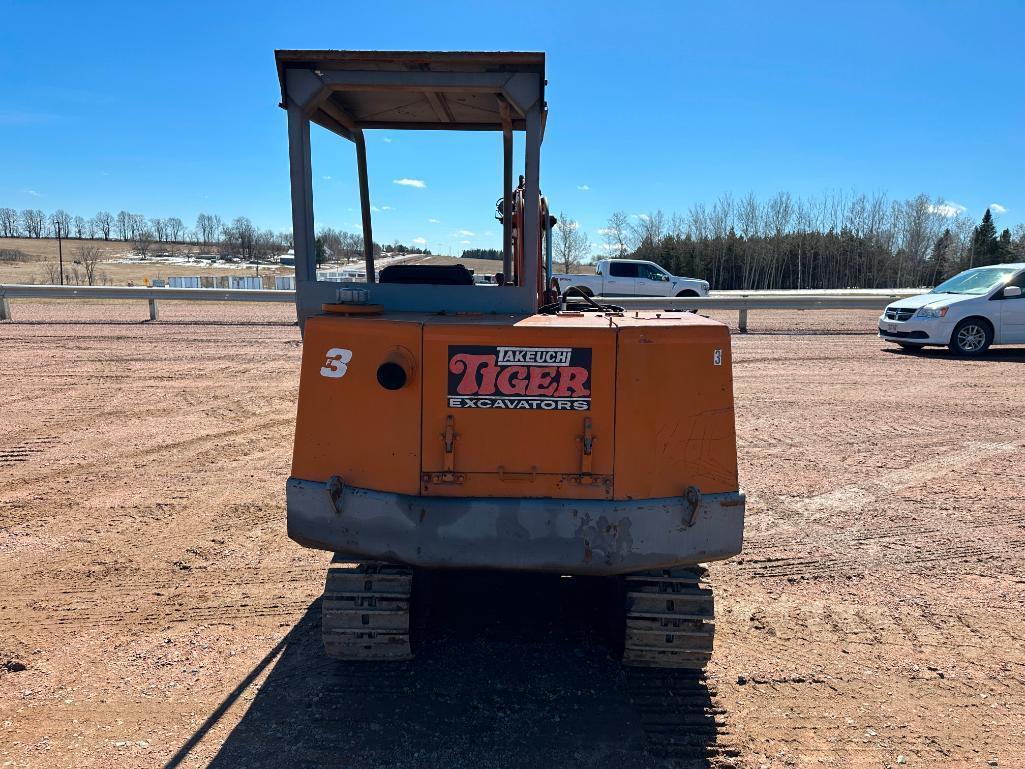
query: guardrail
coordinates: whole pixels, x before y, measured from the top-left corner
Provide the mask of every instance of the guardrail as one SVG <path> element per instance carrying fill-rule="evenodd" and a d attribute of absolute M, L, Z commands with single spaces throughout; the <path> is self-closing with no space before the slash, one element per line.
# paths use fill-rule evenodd
<path fill-rule="evenodd" d="M 73 286 L 0 284 L 0 320 L 12 319 L 9 298 L 110 299 L 148 300 L 150 320 L 159 320 L 159 301 L 227 301 L 270 302 L 295 303 L 295 291 L 282 290 L 178 288 L 155 287 L 85 286 Z"/>
<path fill-rule="evenodd" d="M 869 294 L 825 294 L 819 295 L 780 293 L 776 294 L 728 295 L 714 295 L 706 297 L 602 297 L 600 301 L 615 304 L 628 309 L 660 309 L 683 310 L 699 309 L 716 310 L 735 310 L 739 312 L 738 325 L 740 333 L 748 333 L 748 312 L 756 309 L 769 310 L 881 309 L 896 300 L 917 294 L 917 292 L 896 292 Z"/>
<path fill-rule="evenodd" d="M 602 302 L 615 304 L 631 309 L 691 310 L 695 309 L 739 311 L 739 332 L 747 333 L 749 310 L 764 310 L 881 309 L 892 302 L 921 292 L 915 291 L 883 291 L 875 293 L 809 294 L 802 292 L 792 292 L 738 294 L 734 292 L 706 297 L 601 297 Z M 288 290 L 272 290 L 82 286 L 22 285 L 0 285 L 0 320 L 12 319 L 9 298 L 112 299 L 145 300 L 149 302 L 150 320 L 159 320 L 158 301 L 240 301 L 293 303 L 296 292 Z"/>

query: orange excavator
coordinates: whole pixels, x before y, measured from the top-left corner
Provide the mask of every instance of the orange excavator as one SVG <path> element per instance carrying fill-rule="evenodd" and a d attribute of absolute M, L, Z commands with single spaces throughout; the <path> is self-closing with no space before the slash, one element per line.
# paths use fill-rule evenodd
<path fill-rule="evenodd" d="M 334 552 L 323 599 L 323 636 L 327 654 L 344 659 L 405 659 L 411 656 L 410 606 L 415 574 L 448 569 L 487 569 L 605 577 L 621 588 L 625 664 L 701 668 L 712 654 L 714 604 L 700 564 L 741 552 L 745 499 L 738 482 L 729 331 L 725 325 L 687 312 L 634 310 L 580 296 L 561 296 L 552 288 L 552 218 L 540 190 L 540 151 L 547 119 L 543 53 L 310 51 L 276 51 L 283 107 L 287 109 L 298 316 L 304 335 L 293 461 L 287 485 L 287 534 L 301 545 Z M 396 264 L 375 270 L 365 132 L 376 129 L 495 131 L 503 136 L 502 269 L 494 285 L 476 285 L 470 271 L 458 264 Z M 355 144 L 360 189 L 366 282 L 317 281 L 310 139 L 311 122 Z M 513 187 L 513 132 L 524 132 L 523 175 Z"/>

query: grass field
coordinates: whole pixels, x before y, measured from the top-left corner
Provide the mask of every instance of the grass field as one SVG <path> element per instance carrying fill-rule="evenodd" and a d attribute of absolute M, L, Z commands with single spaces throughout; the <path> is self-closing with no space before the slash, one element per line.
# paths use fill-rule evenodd
<path fill-rule="evenodd" d="M 130 243 L 118 241 L 64 239 L 62 245 L 67 283 L 84 282 L 74 280 L 74 275 L 82 270 L 75 263 L 80 247 L 91 245 L 100 249 L 102 263 L 97 267 L 98 283 L 108 282 L 112 285 L 142 285 L 146 279 L 166 279 L 171 276 L 222 275 L 245 276 L 257 274 L 255 268 L 236 264 L 220 263 L 212 264 L 204 260 L 191 263 L 170 263 L 156 256 L 142 262 L 120 263 L 115 261 L 134 257 Z M 0 261 L 0 283 L 49 283 L 47 263 L 56 264 L 58 260 L 58 245 L 56 239 L 1 238 L 0 251 L 10 249 L 19 251 L 26 256 L 24 261 Z M 479 274 L 493 274 L 501 269 L 501 262 L 493 260 L 467 259 L 441 255 L 421 256 L 409 256 L 408 262 L 418 264 L 462 264 Z M 173 254 L 178 257 L 207 253 L 197 246 L 182 244 L 159 244 L 154 247 L 155 252 Z M 259 267 L 259 275 L 293 275 L 294 269 L 268 263 Z M 583 272 L 594 268 L 585 266 Z"/>
<path fill-rule="evenodd" d="M 101 262 L 97 268 L 97 283 L 108 283 L 112 285 L 142 284 L 147 279 L 166 279 L 171 276 L 207 275 L 212 276 L 231 275 L 236 276 L 255 275 L 256 271 L 253 267 L 224 263 L 210 263 L 204 260 L 191 263 L 175 263 L 166 261 L 155 255 L 148 260 L 120 264 L 114 261 L 134 257 L 130 242 L 66 239 L 61 242 L 65 269 L 65 283 L 85 283 L 81 267 L 75 263 L 80 249 L 86 246 L 94 246 L 99 249 Z M 25 261 L 0 262 L 0 283 L 34 283 L 49 282 L 48 263 L 56 264 L 58 260 L 58 243 L 56 239 L 0 238 L 0 250 L 14 249 L 25 255 Z M 159 244 L 154 247 L 156 253 L 170 253 L 177 257 L 195 256 L 201 252 L 200 247 L 181 244 Z M 293 275 L 292 268 L 269 264 L 260 266 L 259 275 Z"/>

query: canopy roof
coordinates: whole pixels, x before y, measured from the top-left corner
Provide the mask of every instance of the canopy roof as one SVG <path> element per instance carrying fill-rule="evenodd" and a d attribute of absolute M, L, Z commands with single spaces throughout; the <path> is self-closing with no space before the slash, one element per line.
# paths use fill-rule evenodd
<path fill-rule="evenodd" d="M 533 104 L 543 99 L 545 55 L 541 52 L 458 52 L 278 50 L 275 54 L 284 107 L 290 99 L 303 106 L 312 121 L 347 138 L 357 129 L 503 130 L 503 103 L 509 106 L 507 119 L 514 130 L 525 130 L 524 115 Z"/>

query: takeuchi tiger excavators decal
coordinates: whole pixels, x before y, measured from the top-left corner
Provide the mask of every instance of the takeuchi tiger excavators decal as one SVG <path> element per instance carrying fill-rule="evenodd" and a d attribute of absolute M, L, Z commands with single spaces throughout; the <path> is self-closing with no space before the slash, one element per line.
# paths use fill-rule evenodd
<path fill-rule="evenodd" d="M 485 346 L 448 346 L 448 407 L 453 408 L 479 408 L 589 411 L 592 348 L 568 348 Z"/>

